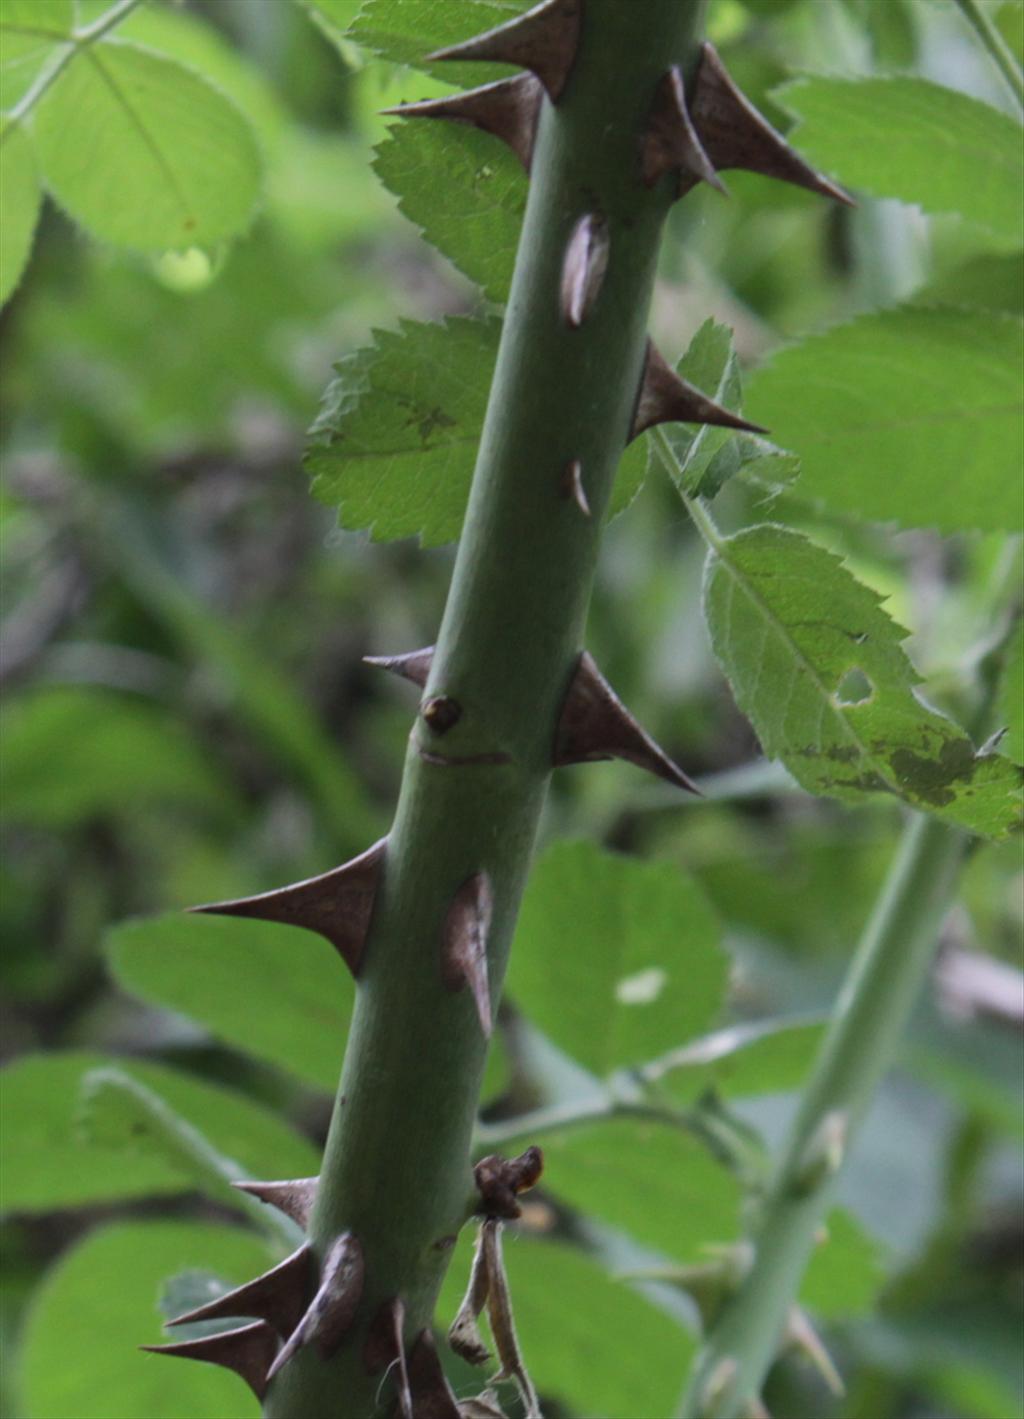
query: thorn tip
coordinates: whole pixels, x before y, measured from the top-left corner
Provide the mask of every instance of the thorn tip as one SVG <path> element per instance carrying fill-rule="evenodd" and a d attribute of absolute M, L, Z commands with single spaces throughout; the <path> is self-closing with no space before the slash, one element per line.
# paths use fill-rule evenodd
<path fill-rule="evenodd" d="M 791 183 L 849 206 L 856 205 L 850 195 L 806 162 L 788 142 L 746 98 L 732 80 L 713 45 L 705 41 L 702 49 L 690 112 L 693 124 L 715 169 L 740 168 Z"/>
<path fill-rule="evenodd" d="M 386 849 L 386 837 L 348 863 L 312 878 L 246 898 L 195 906 L 190 911 L 208 914 L 239 916 L 299 927 L 317 932 L 334 946 L 354 976 L 358 974 Z"/>
<path fill-rule="evenodd" d="M 746 432 L 765 434 L 767 430 L 720 406 L 682 378 L 671 368 L 652 341 L 648 340 L 645 363 L 630 433 L 630 441 L 651 427 L 667 422 L 682 422 L 719 426 Z"/>
<path fill-rule="evenodd" d="M 559 717 L 553 753 L 553 764 L 557 766 L 619 758 L 627 760 L 684 790 L 700 795 L 697 787 L 642 728 L 618 698 L 587 652 L 583 652 L 578 661 Z"/>
<path fill-rule="evenodd" d="M 577 51 L 582 13 L 582 0 L 543 0 L 539 4 L 513 19 L 469 40 L 434 52 L 427 57 L 432 61 L 485 61 L 515 65 L 531 70 L 541 82 L 554 103 L 563 91 Z"/>
<path fill-rule="evenodd" d="M 528 73 L 461 93 L 397 106 L 382 110 L 382 115 L 404 118 L 439 118 L 465 123 L 491 134 L 505 143 L 517 157 L 526 171 L 530 170 L 543 93 L 542 83 L 534 74 Z"/>

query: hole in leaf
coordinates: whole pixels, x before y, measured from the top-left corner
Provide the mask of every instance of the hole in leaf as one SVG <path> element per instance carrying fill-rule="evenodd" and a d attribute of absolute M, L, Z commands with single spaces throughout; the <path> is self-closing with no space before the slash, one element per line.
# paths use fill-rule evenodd
<path fill-rule="evenodd" d="M 861 669 L 854 667 L 844 674 L 835 693 L 836 702 L 841 705 L 854 705 L 861 704 L 872 699 L 874 688 L 869 678 Z"/>

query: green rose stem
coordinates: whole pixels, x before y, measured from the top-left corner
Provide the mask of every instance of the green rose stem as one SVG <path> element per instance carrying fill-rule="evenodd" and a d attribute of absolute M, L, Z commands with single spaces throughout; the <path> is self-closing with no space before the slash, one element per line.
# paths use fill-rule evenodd
<path fill-rule="evenodd" d="M 672 178 L 647 187 L 640 176 L 639 149 L 658 82 L 674 62 L 690 73 L 696 61 L 702 0 L 587 0 L 577 54 L 556 106 L 545 100 L 533 153 L 529 197 L 493 385 L 453 580 L 423 704 L 445 699 L 459 717 L 441 734 L 421 714 L 414 728 L 361 970 L 357 1003 L 309 1233 L 319 1256 L 346 1230 L 358 1237 L 365 1261 L 365 1285 L 355 1325 L 330 1357 L 304 1345 L 272 1381 L 263 1412 L 274 1419 L 361 1419 L 393 1404 L 392 1384 L 364 1363 L 367 1328 L 386 1303 L 401 1297 L 407 1345 L 430 1324 L 453 1238 L 465 1220 L 472 1187 L 470 1145 L 487 1046 L 470 990 L 453 993 L 441 978 L 442 927 L 458 889 L 481 872 L 489 879 L 494 908 L 487 945 L 491 1000 L 496 1002 L 550 772 L 555 725 L 579 655 L 602 521 L 619 459 L 628 436 L 645 354 L 646 322 L 662 225 L 675 192 Z M 569 236 L 588 212 L 604 219 L 609 259 L 598 297 L 578 329 L 565 319 L 559 302 Z M 578 459 L 588 513 L 564 489 L 565 469 Z M 585 943 L 578 943 L 580 971 L 586 970 Z"/>

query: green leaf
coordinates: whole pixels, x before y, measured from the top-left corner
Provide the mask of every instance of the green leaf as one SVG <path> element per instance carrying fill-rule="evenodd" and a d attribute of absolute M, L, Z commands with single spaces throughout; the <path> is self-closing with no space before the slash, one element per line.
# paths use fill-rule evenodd
<path fill-rule="evenodd" d="M 35 1419 L 160 1419 L 238 1419 L 259 1414 L 259 1405 L 239 1378 L 215 1366 L 191 1363 L 139 1352 L 138 1345 L 166 1342 L 157 1302 L 165 1278 L 187 1267 L 210 1269 L 237 1286 L 272 1265 L 275 1257 L 251 1233 L 234 1228 L 167 1221 L 122 1223 L 95 1231 L 61 1258 L 40 1287 L 29 1314 L 21 1357 L 21 1382 L 26 1410 Z"/>
<path fill-rule="evenodd" d="M 586 841 L 556 844 L 534 868 L 520 912 L 507 987 L 519 1008 L 556 1044 L 600 1077 L 680 1044 L 708 1026 L 722 1006 L 729 964 L 720 946 L 718 921 L 697 884 L 672 863 L 649 863 L 604 852 Z"/>
<path fill-rule="evenodd" d="M 751 720 L 767 755 L 780 758 L 805 789 L 855 802 L 880 791 L 981 834 L 999 837 L 1016 822 L 1020 771 L 999 755 L 980 756 L 959 726 L 923 705 L 913 693 L 918 677 L 899 643 L 906 634 L 882 609 L 879 596 L 854 578 L 838 557 L 788 529 L 765 524 L 719 541 L 707 562 L 704 603 L 714 650 L 730 681 L 738 705 Z"/>
<path fill-rule="evenodd" d="M 461 529 L 500 333 L 500 322 L 454 318 L 437 325 L 402 321 L 399 332 L 377 332 L 375 345 L 340 362 L 313 433 L 316 440 L 306 456 L 316 498 L 339 506 L 339 522 L 346 528 L 370 528 L 375 541 L 418 535 L 427 547 L 453 540 Z"/>
<path fill-rule="evenodd" d="M 672 473 L 677 485 L 688 495 L 713 498 L 733 475 L 742 471 L 745 476 L 777 486 L 790 481 L 798 472 L 799 460 L 764 440 L 710 425 L 696 426 L 676 423 L 665 425 L 665 433 L 678 461 L 678 474 Z M 680 375 L 730 412 L 742 413 L 743 406 L 741 378 L 730 329 L 709 318 L 699 329 L 676 367 Z M 649 453 L 649 470 L 659 458 L 653 444 Z"/>
<path fill-rule="evenodd" d="M 339 507 L 339 523 L 349 529 L 369 528 L 375 541 L 418 535 L 425 547 L 455 540 L 460 533 L 473 472 L 500 335 L 500 321 L 455 317 L 435 325 L 401 321 L 399 332 L 376 332 L 376 344 L 338 362 L 336 377 L 327 388 L 305 461 L 318 500 Z M 628 506 L 642 479 L 646 455 L 638 442 L 627 451 L 620 465 L 609 516 Z"/>
<path fill-rule="evenodd" d="M 327 38 L 350 68 L 359 68 L 361 61 L 361 56 L 357 47 L 348 37 L 349 30 L 361 9 L 363 0 L 298 0 L 299 7 L 304 10 L 314 24 Z"/>
<path fill-rule="evenodd" d="M 43 69 L 55 58 L 64 41 L 69 38 L 75 21 L 73 0 L 4 0 L 0 12 L 0 109 L 5 111 L 13 108 L 28 91 Z"/>
<path fill-rule="evenodd" d="M 808 159 L 856 190 L 918 204 L 928 213 L 956 212 L 1019 246 L 1024 233 L 1024 190 L 1020 157 L 1021 129 L 1017 122 L 984 103 L 926 80 L 901 76 L 853 79 L 820 76 L 798 79 L 774 91 L 773 97 L 799 120 L 790 137 Z"/>
<path fill-rule="evenodd" d="M 399 197 L 399 208 L 406 217 L 420 227 L 425 238 L 497 303 L 507 300 L 526 201 L 527 178 L 519 162 L 501 140 L 468 125 L 456 122 L 405 120 L 391 129 L 389 137 L 377 147 L 374 168 L 384 185 Z"/>
<path fill-rule="evenodd" d="M 170 1165 L 165 1155 L 125 1153 L 120 1147 L 105 1147 L 86 1139 L 77 1123 L 83 1077 L 91 1071 L 112 1066 L 153 1091 L 184 1120 L 203 1131 L 221 1153 L 230 1158 L 250 1177 L 308 1176 L 318 1171 L 317 1151 L 274 1116 L 235 1091 L 205 1083 L 163 1065 L 127 1059 L 112 1060 L 96 1053 L 73 1052 L 24 1056 L 3 1071 L 5 1125 L 0 1138 L 3 1210 L 31 1213 L 150 1195 L 182 1193 L 194 1187 L 194 1176 Z"/>
<path fill-rule="evenodd" d="M 915 291 L 912 298 L 915 304 L 944 304 L 975 307 L 995 312 L 1006 312 L 1016 315 L 1024 314 L 1024 252 L 1003 255 L 987 254 L 975 257 L 930 281 L 923 287 Z"/>
<path fill-rule="evenodd" d="M 545 1137 L 545 1187 L 559 1200 L 624 1232 L 672 1260 L 686 1262 L 701 1259 L 701 1249 L 710 1242 L 731 1242 L 737 1235 L 741 1190 L 734 1176 L 712 1160 L 704 1143 L 669 1125 L 614 1119 Z"/>
<path fill-rule="evenodd" d="M 196 1187 L 220 1205 L 236 1211 L 249 1212 L 257 1225 L 278 1235 L 285 1243 L 301 1240 L 295 1223 L 231 1186 L 244 1176 L 237 1162 L 220 1154 L 201 1131 L 178 1114 L 157 1092 L 112 1065 L 88 1071 L 83 1077 L 77 1121 L 80 1134 L 88 1143 L 104 1150 L 147 1154 L 161 1160 L 173 1174 L 192 1179 Z"/>
<path fill-rule="evenodd" d="M 871 1310 L 885 1278 L 882 1249 L 852 1214 L 838 1207 L 828 1215 L 822 1237 L 812 1255 L 803 1279 L 799 1295 L 802 1303 L 824 1320 L 865 1314 Z"/>
<path fill-rule="evenodd" d="M 261 160 L 252 130 L 232 102 L 197 74 L 170 59 L 129 43 L 109 41 L 92 45 L 68 65 L 37 106 L 34 128 L 41 166 L 48 188 L 78 222 L 98 239 L 144 251 L 212 246 L 247 229 L 259 195 Z"/>
<path fill-rule="evenodd" d="M 402 0 L 399 5 L 390 0 L 368 0 L 349 32 L 349 37 L 370 51 L 392 62 L 414 67 L 454 85 L 477 86 L 520 72 L 511 66 L 472 62 L 428 62 L 426 55 L 463 41 L 508 21 L 529 8 L 533 0 Z"/>
<path fill-rule="evenodd" d="M 222 814 L 233 802 L 233 792 L 219 770 L 187 738 L 180 725 L 158 707 L 129 695 L 90 688 L 38 688 L 13 700 L 0 719 L 5 750 L 0 763 L 0 791 L 7 816 L 19 822 L 61 829 L 85 819 L 104 814 L 127 814 L 156 803 L 193 803 Z"/>
<path fill-rule="evenodd" d="M 349 972 L 331 946 L 320 935 L 303 929 L 266 922 L 198 914 L 171 914 L 124 923 L 110 931 L 104 945 L 111 968 L 122 987 L 146 1000 L 192 1017 L 220 1040 L 333 1094 L 337 1082 L 346 1032 L 354 998 L 354 985 Z"/>
<path fill-rule="evenodd" d="M 820 1021 L 800 1021 L 792 1022 L 779 1021 L 729 1027 L 670 1052 L 644 1071 L 645 1080 L 660 1085 L 678 1103 L 690 1105 L 709 1089 L 729 1099 L 796 1090 L 803 1085 L 822 1038 L 824 1027 Z"/>
<path fill-rule="evenodd" d="M 832 513 L 952 532 L 967 528 L 1016 531 L 1020 520 L 1020 469 L 1024 460 L 1021 375 L 1022 325 L 1014 318 L 981 311 L 912 306 L 869 314 L 779 352 L 748 381 L 747 412 L 755 421 L 769 426 L 775 439 L 800 455 L 802 470 L 796 495 L 821 502 Z"/>
<path fill-rule="evenodd" d="M 195 12 L 146 4 L 132 12 L 118 28 L 118 36 L 131 41 L 148 51 L 158 51 L 204 79 L 232 102 L 252 125 L 264 149 L 269 152 L 277 147 L 285 138 L 289 122 L 288 110 L 274 86 L 267 69 L 259 66 L 222 31 Z"/>
<path fill-rule="evenodd" d="M 42 195 L 30 140 L 21 125 L 4 120 L 0 133 L 0 254 L 0 303 L 5 302 L 18 284 L 28 260 L 40 211 Z"/>
<path fill-rule="evenodd" d="M 614 1279 L 587 1254 L 562 1242 L 538 1239 L 511 1229 L 506 1232 L 504 1251 L 518 1337 L 526 1366 L 543 1397 L 556 1401 L 579 1419 L 605 1419 L 609 1416 L 668 1415 L 679 1396 L 695 1345 L 693 1337 L 629 1285 Z M 437 1312 L 437 1326 L 443 1334 L 456 1314 L 468 1276 L 471 1254 L 470 1229 L 464 1229 L 440 1296 Z"/>

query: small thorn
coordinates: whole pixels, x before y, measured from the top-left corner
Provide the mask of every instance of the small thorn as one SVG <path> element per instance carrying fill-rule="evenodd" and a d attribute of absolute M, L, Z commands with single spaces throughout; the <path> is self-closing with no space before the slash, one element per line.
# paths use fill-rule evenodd
<path fill-rule="evenodd" d="M 765 434 L 767 430 L 742 418 L 718 405 L 679 376 L 668 364 L 649 339 L 641 383 L 629 438 L 630 442 L 650 427 L 667 422 L 682 422 L 712 425 Z"/>
<path fill-rule="evenodd" d="M 607 223 L 604 217 L 596 213 L 587 213 L 577 221 L 570 236 L 563 261 L 560 289 L 560 307 L 563 319 L 570 328 L 576 329 L 581 327 L 597 299 L 608 266 L 610 243 Z"/>
<path fill-rule="evenodd" d="M 269 1373 L 278 1345 L 277 1337 L 272 1327 L 261 1320 L 251 1325 L 198 1338 L 168 1344 L 139 1347 L 146 1352 L 187 1358 L 218 1365 L 233 1371 L 245 1381 L 259 1401 L 265 1397 L 269 1383 Z"/>
<path fill-rule="evenodd" d="M 460 1419 L 460 1410 L 440 1363 L 433 1335 L 429 1328 L 425 1328 L 418 1336 L 410 1354 L 408 1364 L 408 1377 L 416 1419 Z"/>
<path fill-rule="evenodd" d="M 313 1276 L 312 1252 L 308 1242 L 301 1247 L 277 1266 L 249 1282 L 168 1322 L 169 1326 L 223 1318 L 256 1317 L 270 1324 L 283 1339 L 292 1334 L 306 1308 Z"/>
<path fill-rule="evenodd" d="M 663 76 L 658 85 L 642 149 L 642 173 L 645 186 L 652 187 L 666 172 L 677 171 L 688 187 L 697 181 L 705 181 L 727 196 L 727 191 L 718 175 L 695 130 L 687 107 L 682 73 L 678 66 L 673 66 Z"/>
<path fill-rule="evenodd" d="M 472 993 L 484 1038 L 490 1039 L 493 1025 L 489 988 L 487 946 L 493 903 L 490 881 L 486 873 L 477 873 L 462 884 L 454 896 L 445 919 L 442 936 L 442 978 L 449 991 L 458 991 L 468 984 Z"/>
<path fill-rule="evenodd" d="M 466 123 L 491 134 L 505 143 L 518 158 L 528 173 L 530 169 L 544 87 L 533 73 L 528 73 L 465 92 L 381 110 L 383 116 L 446 119 Z"/>
<path fill-rule="evenodd" d="M 307 1228 L 317 1192 L 318 1177 L 268 1182 L 258 1181 L 233 1181 L 232 1186 L 255 1197 L 262 1202 L 275 1207 L 303 1228 Z"/>
<path fill-rule="evenodd" d="M 556 732 L 552 764 L 559 766 L 619 758 L 629 761 L 679 787 L 699 795 L 697 787 L 641 727 L 621 702 L 600 672 L 590 654 L 584 651 L 580 657 L 562 708 Z"/>
<path fill-rule="evenodd" d="M 542 83 L 552 101 L 556 101 L 563 90 L 577 52 L 583 0 L 544 0 L 539 4 L 512 20 L 464 42 L 435 52 L 426 57 L 431 61 L 485 61 L 515 65 L 531 70 Z"/>
<path fill-rule="evenodd" d="M 352 861 L 316 877 L 247 898 L 192 907 L 194 912 L 254 918 L 311 930 L 325 937 L 336 949 L 355 977 L 358 973 L 386 849 L 386 837 Z"/>
<path fill-rule="evenodd" d="M 363 1359 L 366 1370 L 372 1375 L 395 1366 L 398 1372 L 397 1385 L 399 1408 L 403 1419 L 414 1419 L 403 1337 L 405 1306 L 400 1297 L 394 1297 L 379 1308 L 369 1326 L 363 1350 Z"/>
<path fill-rule="evenodd" d="M 849 206 L 857 205 L 847 192 L 811 167 L 752 105 L 733 82 L 712 44 L 704 42 L 690 110 L 693 124 L 715 169 L 739 168 L 791 183 Z"/>
<path fill-rule="evenodd" d="M 365 1266 L 361 1244 L 352 1232 L 345 1232 L 332 1244 L 324 1259 L 320 1284 L 312 1300 L 273 1363 L 267 1377 L 269 1382 L 300 1348 L 314 1342 L 322 1357 L 328 1359 L 352 1325 L 362 1294 L 365 1276 Z"/>
<path fill-rule="evenodd" d="M 701 1393 L 701 1414 L 707 1419 L 715 1419 L 721 1411 L 739 1372 L 738 1364 L 733 1357 L 727 1356 L 719 1360 L 707 1378 Z"/>
<path fill-rule="evenodd" d="M 409 680 L 422 688 L 426 685 L 435 648 L 433 645 L 417 651 L 410 652 L 403 655 L 388 657 L 377 657 L 369 656 L 363 657 L 364 663 L 375 667 L 384 669 Z"/>
<path fill-rule="evenodd" d="M 784 1345 L 789 1346 L 801 1353 L 817 1371 L 832 1394 L 839 1398 L 845 1394 L 845 1385 L 827 1349 L 811 1323 L 806 1313 L 798 1306 L 792 1306 L 788 1315 L 783 1340 Z"/>
<path fill-rule="evenodd" d="M 793 1189 L 799 1195 L 806 1195 L 816 1190 L 836 1175 L 841 1169 L 845 1153 L 849 1128 L 849 1116 L 846 1110 L 832 1110 L 823 1117 L 805 1145 L 793 1179 Z"/>
<path fill-rule="evenodd" d="M 591 517 L 591 511 L 582 482 L 582 462 L 578 459 L 572 459 L 563 468 L 559 494 L 566 499 L 571 498 L 585 517 Z"/>

